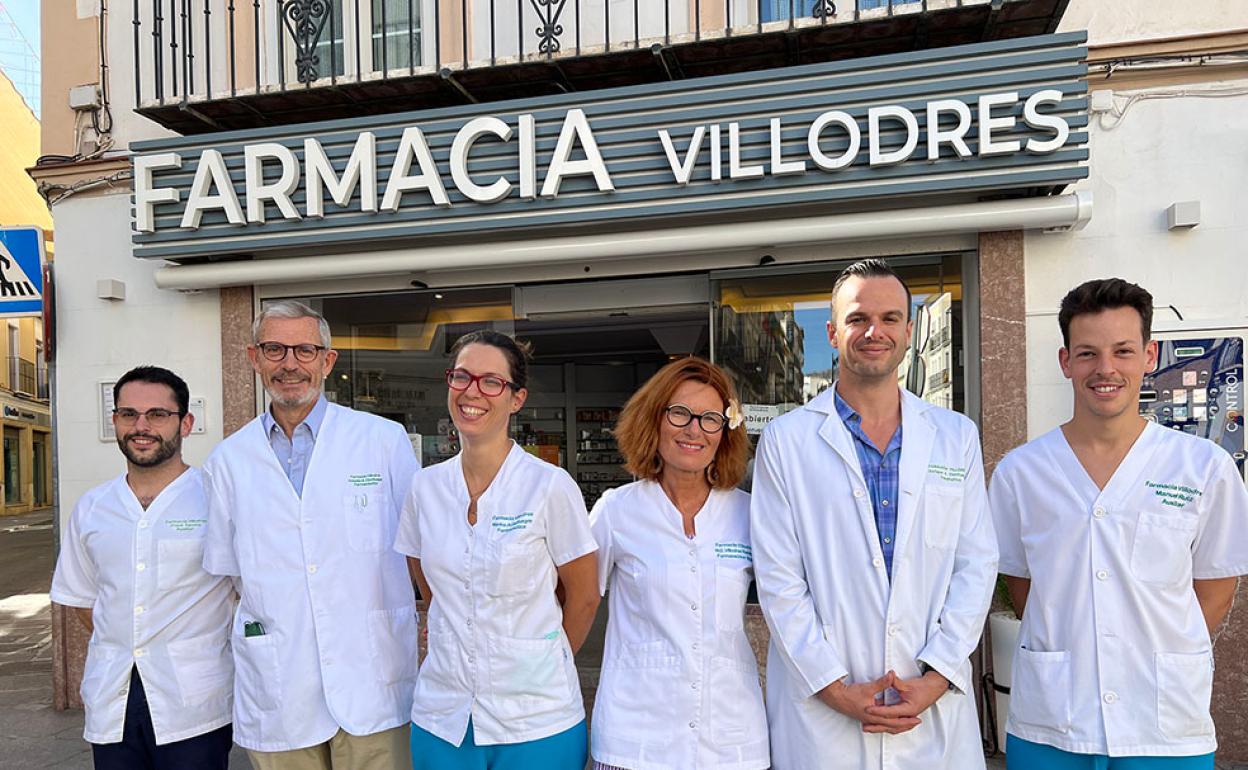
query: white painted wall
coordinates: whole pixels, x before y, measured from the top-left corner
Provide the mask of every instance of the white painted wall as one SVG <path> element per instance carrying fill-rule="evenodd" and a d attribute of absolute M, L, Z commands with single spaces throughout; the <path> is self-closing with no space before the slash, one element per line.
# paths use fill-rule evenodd
<path fill-rule="evenodd" d="M 128 193 L 71 197 L 53 207 L 57 246 L 55 265 L 56 307 L 56 388 L 58 483 L 62 523 L 85 491 L 124 471 L 124 461 L 115 443 L 99 441 L 99 381 L 114 380 L 134 365 L 149 364 L 167 367 L 187 380 L 192 396 L 206 399 L 206 432 L 186 438 L 183 457 L 197 466 L 222 437 L 220 319 L 218 294 L 214 291 L 190 295 L 156 289 L 152 276 L 156 265 L 130 257 L 130 210 Z M 96 281 L 106 278 L 118 279 L 126 284 L 126 299 L 120 302 L 97 299 Z"/>
<path fill-rule="evenodd" d="M 1086 279 L 1117 276 L 1140 284 L 1155 296 L 1155 321 L 1173 321 L 1175 316 L 1163 307 L 1174 304 L 1186 319 L 1238 319 L 1248 328 L 1248 262 L 1245 258 L 1248 227 L 1248 81 L 1216 84 L 1217 89 L 1244 88 L 1245 95 L 1228 98 L 1187 97 L 1139 102 L 1128 111 L 1119 127 L 1105 131 L 1094 118 L 1090 134 L 1090 178 L 1079 186 L 1093 191 L 1095 213 L 1084 231 L 1058 235 L 1028 232 L 1025 243 L 1026 256 L 1029 436 L 1036 437 L 1069 418 L 1072 401 L 1070 387 L 1057 366 L 1057 350 L 1062 343 L 1055 313 L 1064 293 Z M 1164 211 L 1175 201 L 1200 200 L 1203 220 L 1195 229 L 1168 231 Z"/>
<path fill-rule="evenodd" d="M 1241 0 L 1071 0 L 1059 26 L 1059 31 L 1088 30 L 1090 45 L 1168 38 L 1248 28 L 1248 3 Z"/>

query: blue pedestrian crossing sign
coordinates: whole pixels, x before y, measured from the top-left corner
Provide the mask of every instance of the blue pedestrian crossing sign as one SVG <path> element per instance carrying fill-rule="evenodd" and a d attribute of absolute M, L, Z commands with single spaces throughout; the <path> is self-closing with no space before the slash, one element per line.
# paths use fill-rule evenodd
<path fill-rule="evenodd" d="M 0 227 L 0 317 L 37 316 L 43 312 L 43 301 L 44 233 L 39 227 Z"/>

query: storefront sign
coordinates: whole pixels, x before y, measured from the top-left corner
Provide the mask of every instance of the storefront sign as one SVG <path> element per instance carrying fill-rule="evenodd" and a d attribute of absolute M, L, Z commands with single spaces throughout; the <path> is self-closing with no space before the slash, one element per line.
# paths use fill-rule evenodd
<path fill-rule="evenodd" d="M 38 416 L 33 412 L 27 410 L 23 410 L 9 405 L 3 405 L 3 418 L 33 422 L 38 421 Z"/>
<path fill-rule="evenodd" d="M 582 222 L 606 222 L 800 205 L 833 205 L 882 198 L 1054 186 L 1086 176 L 1086 50 L 1081 32 L 596 92 L 370 118 L 164 140 L 140 144 L 133 163 L 136 255 L 175 258 L 458 233 L 540 228 Z"/>

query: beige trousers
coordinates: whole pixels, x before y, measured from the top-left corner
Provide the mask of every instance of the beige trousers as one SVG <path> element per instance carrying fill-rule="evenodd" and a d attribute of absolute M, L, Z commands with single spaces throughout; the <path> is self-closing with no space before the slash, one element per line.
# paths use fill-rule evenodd
<path fill-rule="evenodd" d="M 296 750 L 273 752 L 247 751 L 254 770 L 411 770 L 410 743 L 410 725 L 402 725 L 396 728 L 365 736 L 354 736 L 341 729 L 327 742 L 314 746 Z"/>

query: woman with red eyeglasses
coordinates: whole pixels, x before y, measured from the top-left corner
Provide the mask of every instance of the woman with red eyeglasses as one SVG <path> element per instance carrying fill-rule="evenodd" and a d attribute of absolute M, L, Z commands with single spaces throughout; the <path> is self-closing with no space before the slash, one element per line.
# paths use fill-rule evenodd
<path fill-rule="evenodd" d="M 510 417 L 525 405 L 528 352 L 507 335 L 482 329 L 461 337 L 451 349 L 447 405 L 461 442 L 461 453 L 416 475 L 402 513 L 395 548 L 405 555 L 423 596 L 428 600 L 428 652 L 417 677 L 412 715 L 412 755 L 414 770 L 582 770 L 588 757 L 585 717 L 573 656 L 589 631 L 598 604 L 596 548 L 579 488 L 566 471 L 526 453 L 509 436 Z"/>

